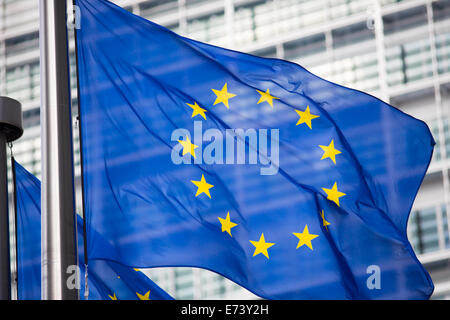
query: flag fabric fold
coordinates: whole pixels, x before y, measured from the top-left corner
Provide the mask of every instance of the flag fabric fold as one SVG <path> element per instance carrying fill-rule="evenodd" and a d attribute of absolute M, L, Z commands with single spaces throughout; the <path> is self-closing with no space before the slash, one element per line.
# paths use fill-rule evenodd
<path fill-rule="evenodd" d="M 264 298 L 279 299 L 427 299 L 434 290 L 431 278 L 417 259 L 407 238 L 406 229 L 409 213 L 432 156 L 434 141 L 426 124 L 370 95 L 323 80 L 296 64 L 277 59 L 262 58 L 194 41 L 135 15 L 105 0 L 75 0 L 80 9 L 80 29 L 76 30 L 79 80 L 83 172 L 86 203 L 88 246 L 93 258 L 106 259 L 134 267 L 187 266 L 204 268 L 219 273 Z M 109 251 L 103 251 L 96 239 L 101 236 L 111 246 Z"/>
<path fill-rule="evenodd" d="M 22 300 L 41 300 L 41 214 L 41 188 L 40 181 L 18 163 L 14 161 L 16 191 L 17 223 L 18 298 Z M 167 300 L 172 298 L 139 270 L 124 266 L 116 262 L 90 259 L 88 272 L 89 278 L 89 300 L 150 300 Z M 80 290 L 80 298 L 84 300 L 85 268 L 84 263 L 83 248 L 82 219 L 77 215 L 78 239 Z M 107 244 L 104 241 L 98 244 L 107 248 Z M 102 239 L 97 236 L 98 241 Z"/>

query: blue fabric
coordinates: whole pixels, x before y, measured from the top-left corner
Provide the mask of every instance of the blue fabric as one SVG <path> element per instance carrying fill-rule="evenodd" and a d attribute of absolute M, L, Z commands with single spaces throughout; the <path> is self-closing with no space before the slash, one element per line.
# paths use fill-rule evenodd
<path fill-rule="evenodd" d="M 331 83 L 312 74 L 300 66 L 283 60 L 262 58 L 201 43 L 178 35 L 158 25 L 136 16 L 105 0 L 77 0 L 81 15 L 81 27 L 77 32 L 82 136 L 88 241 L 92 258 L 109 259 L 132 267 L 194 266 L 217 272 L 264 298 L 279 299 L 427 299 L 433 291 L 432 280 L 417 259 L 407 238 L 406 227 L 412 204 L 431 159 L 434 142 L 427 125 L 370 95 Z M 102 236 L 111 246 L 111 251 L 102 250 L 96 236 Z M 380 289 L 372 276 L 373 264 L 380 269 Z M 333 157 L 325 157 L 325 149 L 341 151 Z M 226 227 L 227 213 L 230 221 L 236 225 Z M 327 192 L 340 196 L 336 202 Z M 226 142 L 237 144 L 227 150 Z"/>
<path fill-rule="evenodd" d="M 17 223 L 18 271 L 18 296 L 20 300 L 41 300 L 41 211 L 40 204 L 41 188 L 40 181 L 15 161 L 15 173 L 17 193 Z M 94 260 L 89 260 L 89 300 L 108 300 L 114 297 L 120 300 L 138 300 L 137 292 L 143 296 L 150 290 L 149 298 L 165 300 L 172 298 L 141 272 L 112 261 Z M 81 217 L 77 216 L 78 234 L 78 244 L 80 271 L 80 281 L 81 285 L 80 298 L 84 299 L 85 268 L 84 267 L 82 223 Z M 103 240 L 99 245 L 108 246 Z M 96 238 L 101 241 L 100 237 Z"/>

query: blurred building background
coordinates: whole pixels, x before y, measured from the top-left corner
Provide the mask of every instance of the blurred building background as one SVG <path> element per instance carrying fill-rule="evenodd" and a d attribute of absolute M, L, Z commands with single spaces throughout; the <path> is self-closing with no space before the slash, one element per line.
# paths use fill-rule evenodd
<path fill-rule="evenodd" d="M 450 0 L 186 0 L 114 0 L 117 4 L 136 14 L 165 26 L 178 33 L 201 41 L 266 57 L 275 57 L 297 62 L 319 76 L 337 83 L 371 93 L 410 114 L 427 122 L 437 143 L 433 159 L 412 211 L 408 229 L 409 237 L 419 258 L 431 274 L 436 287 L 433 299 L 450 299 L 450 113 Z M 25 135 L 14 145 L 15 157 L 28 169 L 40 178 L 40 116 L 39 33 L 38 0 L 0 0 L 0 93 L 18 100 L 23 103 Z M 204 270 L 184 268 L 146 270 L 150 277 L 175 297 L 185 299 L 251 299 L 256 297 L 233 283 L 213 273 Z M 78 135 L 76 117 L 77 100 L 73 32 L 70 30 L 71 76 L 74 122 L 74 141 L 77 183 L 77 207 L 80 211 L 80 173 Z"/>

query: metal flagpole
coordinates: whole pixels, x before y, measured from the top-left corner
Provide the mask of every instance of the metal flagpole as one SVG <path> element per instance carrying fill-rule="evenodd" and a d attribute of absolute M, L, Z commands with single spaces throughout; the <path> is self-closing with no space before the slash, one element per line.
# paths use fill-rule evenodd
<path fill-rule="evenodd" d="M 6 154 L 7 143 L 16 140 L 23 134 L 21 105 L 18 101 L 5 97 L 0 97 L 0 300 L 10 300 L 11 298 L 10 242 L 9 222 L 8 199 L 8 192 L 7 187 L 8 183 L 7 174 L 7 152 Z"/>
<path fill-rule="evenodd" d="M 77 29 L 80 27 L 79 22 L 80 17 L 76 13 L 76 5 L 75 0 L 73 0 L 74 22 L 73 20 L 74 27 L 75 49 L 75 55 L 77 75 L 77 96 L 79 97 L 78 102 L 78 129 L 80 149 L 81 182 L 82 211 L 83 221 L 83 236 L 84 244 L 83 242 L 84 254 L 85 276 L 84 300 L 89 300 L 89 283 L 88 278 L 89 272 L 88 261 L 89 263 L 88 254 L 88 250 L 87 227 L 85 205 L 84 172 L 83 142 L 82 129 L 81 111 L 80 92 L 79 73 L 78 46 L 78 42 Z"/>
<path fill-rule="evenodd" d="M 68 59 L 68 41 L 66 23 L 66 0 L 40 0 L 40 38 L 41 94 L 42 181 L 41 201 L 42 205 L 41 229 L 42 239 L 41 249 L 42 253 L 42 300 L 75 300 L 79 298 L 78 283 L 78 264 L 76 234 L 76 220 L 74 200 L 73 156 L 72 141 L 72 127 Z"/>
<path fill-rule="evenodd" d="M 15 253 L 15 273 L 13 279 L 15 285 L 14 289 L 16 294 L 15 296 L 16 300 L 20 300 L 19 291 L 19 273 L 18 268 L 19 270 L 18 247 L 18 230 L 17 207 L 17 187 L 16 174 L 15 159 L 13 155 L 12 145 L 9 145 L 10 147 L 11 156 L 10 156 L 12 176 L 13 186 L 13 191 L 14 213 L 14 231 Z"/>

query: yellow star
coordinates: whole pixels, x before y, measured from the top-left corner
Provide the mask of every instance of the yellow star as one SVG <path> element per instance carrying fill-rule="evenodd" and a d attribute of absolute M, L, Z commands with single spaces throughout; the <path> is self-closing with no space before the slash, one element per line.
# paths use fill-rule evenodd
<path fill-rule="evenodd" d="M 269 257 L 267 249 L 274 245 L 276 243 L 271 243 L 265 242 L 264 234 L 262 233 L 260 238 L 259 241 L 254 241 L 250 240 L 251 243 L 255 246 L 255 250 L 253 256 L 255 256 L 261 253 L 268 259 L 269 259 Z"/>
<path fill-rule="evenodd" d="M 151 291 L 147 291 L 144 295 L 142 295 L 136 292 L 137 295 L 140 300 L 150 300 L 149 296 L 150 292 Z"/>
<path fill-rule="evenodd" d="M 236 96 L 236 94 L 229 93 L 227 89 L 227 83 L 225 83 L 225 84 L 221 90 L 212 89 L 212 90 L 216 95 L 217 97 L 214 103 L 214 105 L 219 104 L 217 103 L 222 103 L 228 108 L 229 108 L 229 104 L 228 100 Z"/>
<path fill-rule="evenodd" d="M 323 225 L 326 229 L 328 232 L 328 230 L 327 226 L 331 224 L 330 222 L 326 221 L 325 217 L 324 216 L 324 210 L 322 210 L 321 214 L 322 222 L 323 220 Z"/>
<path fill-rule="evenodd" d="M 200 107 L 197 103 L 198 102 L 194 102 L 194 104 L 185 103 L 194 110 L 191 117 L 193 118 L 197 115 L 201 115 L 206 121 L 206 117 L 205 112 L 207 112 L 207 110 Z"/>
<path fill-rule="evenodd" d="M 306 123 L 309 128 L 312 129 L 311 120 L 320 117 L 317 115 L 312 114 L 311 115 L 310 110 L 308 105 L 305 111 L 295 110 L 298 114 L 300 117 L 297 123 L 295 124 L 297 125 L 301 124 Z"/>
<path fill-rule="evenodd" d="M 328 158 L 329 158 L 334 162 L 332 163 L 336 164 L 336 161 L 335 156 L 342 153 L 338 150 L 334 148 L 334 142 L 333 138 L 328 146 L 319 145 L 320 148 L 324 150 L 324 153 L 321 159 L 322 160 Z"/>
<path fill-rule="evenodd" d="M 215 185 L 208 184 L 205 179 L 203 173 L 200 181 L 195 181 L 191 180 L 192 183 L 198 187 L 198 189 L 196 195 L 195 195 L 196 197 L 202 193 L 205 193 L 210 199 L 211 197 L 209 190 Z"/>
<path fill-rule="evenodd" d="M 327 199 L 334 202 L 339 206 L 339 198 L 346 195 L 345 193 L 338 191 L 337 187 L 337 183 L 335 182 L 332 188 L 333 189 L 322 188 L 327 195 Z"/>
<path fill-rule="evenodd" d="M 306 224 L 305 227 L 302 233 L 293 233 L 299 240 L 297 247 L 297 249 L 304 245 L 307 245 L 312 251 L 313 249 L 311 241 L 316 238 L 318 237 L 318 235 L 312 234 L 309 233 L 308 227 Z"/>
<path fill-rule="evenodd" d="M 261 96 L 257 104 L 259 104 L 263 102 L 267 102 L 273 109 L 273 99 L 280 99 L 271 95 L 269 90 L 268 88 L 266 92 L 265 92 L 258 90 L 256 90 Z"/>
<path fill-rule="evenodd" d="M 113 296 L 109 295 L 107 296 L 112 300 L 118 300 L 115 293 L 114 292 Z"/>
<path fill-rule="evenodd" d="M 229 212 L 227 212 L 227 215 L 225 219 L 218 217 L 219 220 L 221 224 L 222 228 L 222 232 L 228 232 L 231 237 L 231 229 L 232 228 L 238 225 L 238 224 L 231 222 L 230 219 Z"/>
<path fill-rule="evenodd" d="M 140 269 L 136 268 L 132 268 L 137 272 L 140 272 Z"/>
<path fill-rule="evenodd" d="M 198 146 L 194 144 L 192 144 L 188 136 L 187 135 L 185 140 L 178 140 L 178 142 L 182 145 L 183 149 L 183 153 L 182 154 L 183 156 L 188 153 L 189 153 L 195 158 L 196 158 L 195 151 L 196 148 L 198 148 Z"/>

